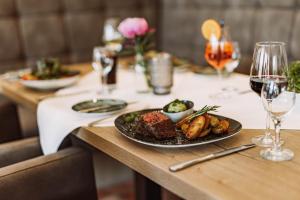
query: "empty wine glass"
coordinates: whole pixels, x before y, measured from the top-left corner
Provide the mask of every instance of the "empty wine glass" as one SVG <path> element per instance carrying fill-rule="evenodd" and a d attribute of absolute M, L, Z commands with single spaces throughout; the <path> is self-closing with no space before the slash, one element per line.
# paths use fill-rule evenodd
<path fill-rule="evenodd" d="M 95 72 L 97 73 L 99 78 L 100 78 L 100 82 L 102 86 L 102 87 L 100 90 L 100 92 L 104 94 L 108 94 L 110 91 L 107 82 L 107 78 L 109 73 L 112 69 L 114 63 L 114 59 L 113 59 L 115 52 L 105 47 L 95 47 L 93 51 L 93 61 L 92 65 Z"/>
<path fill-rule="evenodd" d="M 282 148 L 282 143 L 280 137 L 280 132 L 281 124 L 285 116 L 291 111 L 295 104 L 296 94 L 290 84 L 288 87 L 288 81 L 286 77 L 277 77 L 269 80 L 265 83 L 262 89 L 261 96 L 262 101 L 265 108 L 270 115 L 274 123 L 275 127 L 275 140 L 272 147 L 267 149 L 262 150 L 260 154 L 265 159 L 275 161 L 283 161 L 292 159 L 294 157 L 294 153 L 291 150 Z"/>
<path fill-rule="evenodd" d="M 225 64 L 224 76 L 227 78 L 229 78 L 233 72 L 238 66 L 240 62 L 241 56 L 241 54 L 239 44 L 237 41 L 232 41 L 232 49 L 233 49 L 231 57 L 231 61 Z M 225 93 L 224 96 L 226 96 L 229 98 L 231 98 L 233 93 L 234 95 L 238 90 L 238 88 L 233 85 L 227 85 L 221 89 Z"/>
<path fill-rule="evenodd" d="M 233 41 L 231 42 L 232 44 L 232 49 L 233 49 L 231 57 L 231 61 L 229 61 L 229 62 L 225 64 L 225 70 L 226 74 L 225 75 L 229 77 L 232 73 L 238 66 L 240 62 L 241 56 L 241 54 L 239 44 L 237 41 Z"/>
<path fill-rule="evenodd" d="M 256 43 L 256 44 L 253 56 L 253 60 L 250 72 L 250 85 L 251 89 L 255 92 L 261 97 L 261 91 L 264 83 L 269 80 L 279 77 L 285 76 L 285 70 L 287 67 L 287 56 L 285 47 L 285 43 L 281 42 L 276 42 L 269 41 L 265 42 L 260 42 Z M 266 124 L 266 128 L 265 135 L 263 135 L 252 138 L 252 142 L 259 146 L 266 147 L 270 147 L 273 143 L 273 139 L 271 135 L 270 128 L 270 117 L 267 111 Z"/>

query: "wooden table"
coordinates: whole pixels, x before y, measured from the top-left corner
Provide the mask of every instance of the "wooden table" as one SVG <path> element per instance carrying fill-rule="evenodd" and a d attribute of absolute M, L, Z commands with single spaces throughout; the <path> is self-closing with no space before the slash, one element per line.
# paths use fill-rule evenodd
<path fill-rule="evenodd" d="M 175 173 L 169 172 L 168 167 L 174 163 L 191 159 L 226 148 L 249 143 L 251 137 L 262 134 L 263 130 L 244 130 L 237 136 L 232 139 L 200 147 L 181 150 L 171 150 L 146 147 L 128 140 L 121 135 L 117 133 L 116 129 L 111 127 L 103 128 L 88 128 L 84 127 L 77 133 L 77 137 L 114 158 L 127 166 L 152 180 L 172 192 L 185 199 L 226 199 L 230 200 L 235 199 L 300 199 L 300 131 L 283 131 L 283 138 L 286 142 L 286 145 L 294 151 L 296 155 L 293 161 L 276 163 L 264 160 L 258 155 L 261 148 L 258 147 L 232 155 L 209 161 Z"/>
<path fill-rule="evenodd" d="M 1 93 L 7 97 L 11 99 L 17 103 L 33 111 L 37 110 L 37 106 L 39 101 L 39 97 L 53 93 L 53 92 L 46 91 L 46 92 L 34 90 L 26 88 L 19 83 L 15 81 L 9 81 L 0 79 L 0 83 Z M 81 71 L 81 74 L 85 74 L 91 71 L 92 69 L 91 64 L 83 63 L 84 64 L 72 65 L 68 66 L 68 68 Z"/>
<path fill-rule="evenodd" d="M 263 130 L 243 130 L 240 134 L 229 140 L 195 148 L 171 150 L 146 147 L 130 141 L 119 134 L 114 127 L 96 128 L 91 128 L 83 127 L 75 135 L 80 139 L 91 145 L 153 181 L 181 197 L 187 199 L 277 199 L 300 199 L 300 130 L 288 131 L 283 131 L 282 138 L 286 141 L 285 146 L 291 148 L 295 153 L 295 158 L 291 161 L 276 163 L 264 160 L 259 155 L 260 148 L 258 147 L 242 152 L 200 164 L 179 172 L 173 173 L 168 170 L 169 166 L 177 162 L 192 159 L 216 151 L 238 145 L 249 143 L 251 137 L 262 134 Z M 26 89 L 17 83 L 0 80 L 0 85 L 4 95 L 10 98 L 14 101 L 32 110 L 36 109 L 38 102 L 38 98 L 47 93 Z M 80 69 L 84 72 L 90 70 L 90 66 L 85 64 L 70 67 Z"/>

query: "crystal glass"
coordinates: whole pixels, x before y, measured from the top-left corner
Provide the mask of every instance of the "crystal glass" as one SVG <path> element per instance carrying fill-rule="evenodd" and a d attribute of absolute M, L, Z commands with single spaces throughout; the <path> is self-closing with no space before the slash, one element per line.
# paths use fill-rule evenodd
<path fill-rule="evenodd" d="M 171 92 L 171 88 L 173 84 L 173 68 L 171 60 L 171 55 L 167 53 L 159 53 L 152 58 L 151 58 L 149 62 L 150 82 L 153 89 L 154 94 L 161 95 L 169 94 Z"/>
<path fill-rule="evenodd" d="M 226 29 L 222 26 L 222 34 L 220 39 L 218 39 L 213 33 L 211 36 L 210 40 L 207 42 L 205 50 L 205 58 L 208 63 L 214 68 L 217 70 L 218 75 L 220 83 L 220 85 L 223 80 L 222 77 L 222 71 L 225 67 L 226 64 L 230 62 L 232 58 L 233 48 L 232 42 L 230 41 L 229 36 L 229 32 L 227 31 L 225 32 Z M 211 95 L 212 98 L 217 99 L 221 99 L 226 98 L 226 96 L 223 91 L 218 92 L 218 93 Z"/>
<path fill-rule="evenodd" d="M 102 86 L 102 87 L 100 90 L 100 92 L 104 94 L 108 94 L 110 91 L 107 83 L 107 79 L 108 75 L 112 69 L 112 68 L 114 64 L 114 58 L 115 52 L 105 47 L 95 47 L 93 51 L 93 61 L 92 65 L 95 72 L 97 72 L 99 79 L 100 77 L 100 82 Z"/>
<path fill-rule="evenodd" d="M 240 62 L 241 58 L 241 54 L 239 44 L 237 41 L 233 41 L 231 42 L 232 44 L 232 51 L 231 60 L 227 63 L 225 65 L 225 76 L 227 76 L 229 77 L 232 73 L 238 66 Z"/>
<path fill-rule="evenodd" d="M 250 85 L 251 89 L 255 92 L 261 97 L 261 91 L 264 83 L 269 80 L 278 77 L 285 77 L 284 72 L 287 67 L 287 58 L 285 46 L 285 43 L 281 42 L 276 42 L 269 41 L 265 42 L 260 42 L 256 43 L 254 52 L 253 56 L 253 60 L 250 72 Z M 266 147 L 270 147 L 273 143 L 273 139 L 271 135 L 270 128 L 270 117 L 267 111 L 266 124 L 266 128 L 265 135 L 259 136 L 252 138 L 252 142 L 259 146 Z"/>
<path fill-rule="evenodd" d="M 117 52 L 121 51 L 122 47 L 123 38 L 121 34 L 120 34 L 118 30 L 118 26 L 120 22 L 120 19 L 118 18 L 109 18 L 104 21 L 103 35 L 103 41 L 106 47 Z"/>
<path fill-rule="evenodd" d="M 295 104 L 296 95 L 293 89 L 290 85 L 288 87 L 288 81 L 286 77 L 273 77 L 264 83 L 261 94 L 261 98 L 264 106 L 267 111 L 270 115 L 274 123 L 275 127 L 275 140 L 272 147 L 267 149 L 262 150 L 260 154 L 265 159 L 275 161 L 281 161 L 290 160 L 294 157 L 294 153 L 291 150 L 282 148 L 282 143 L 280 137 L 280 130 L 282 121 L 287 114 L 291 111 Z"/>
<path fill-rule="evenodd" d="M 223 74 L 225 78 L 229 78 L 233 72 L 238 66 L 240 62 L 241 58 L 241 54 L 239 44 L 237 41 L 232 41 L 232 52 L 231 61 L 228 62 L 225 66 L 224 74 Z M 238 88 L 233 85 L 227 85 L 223 87 L 222 90 L 225 94 L 224 95 L 228 97 L 226 98 L 231 98 L 234 93 L 235 95 L 237 91 L 238 93 Z"/>

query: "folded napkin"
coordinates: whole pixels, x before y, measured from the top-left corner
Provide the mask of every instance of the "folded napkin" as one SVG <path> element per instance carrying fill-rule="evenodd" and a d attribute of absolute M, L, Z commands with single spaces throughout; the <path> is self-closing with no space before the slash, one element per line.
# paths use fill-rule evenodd
<path fill-rule="evenodd" d="M 82 126 L 85 126 L 91 122 L 104 118 L 110 117 L 109 120 L 106 120 L 98 124 L 102 126 L 113 126 L 114 118 L 118 116 L 121 112 L 138 110 L 148 108 L 147 104 L 138 102 L 138 98 L 135 98 L 135 91 L 117 91 L 108 96 L 101 96 L 101 98 L 112 98 L 121 99 L 130 102 L 136 102 L 127 106 L 125 109 L 120 111 L 120 113 L 115 113 L 111 119 L 110 115 L 100 116 L 95 114 L 77 113 L 70 108 L 75 104 L 79 102 L 92 99 L 96 97 L 100 98 L 99 94 L 94 91 L 99 88 L 95 87 L 99 81 L 98 81 L 95 73 L 91 73 L 82 78 L 82 79 L 77 85 L 67 89 L 63 89 L 57 92 L 57 94 L 68 94 L 83 91 L 88 91 L 88 92 L 70 96 L 51 98 L 45 100 L 39 103 L 37 111 L 37 119 L 40 136 L 40 141 L 44 155 L 56 152 L 59 146 L 65 137 L 75 129 Z"/>

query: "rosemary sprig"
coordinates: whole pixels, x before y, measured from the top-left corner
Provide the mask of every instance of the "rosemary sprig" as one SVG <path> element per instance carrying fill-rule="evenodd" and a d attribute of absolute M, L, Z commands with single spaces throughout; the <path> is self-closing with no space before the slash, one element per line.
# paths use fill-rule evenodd
<path fill-rule="evenodd" d="M 197 117 L 202 115 L 210 111 L 217 111 L 217 109 L 221 106 L 215 106 L 217 105 L 212 106 L 208 106 L 206 105 L 200 110 L 199 110 L 196 112 L 187 117 L 187 120 L 191 121 L 192 120 Z"/>

